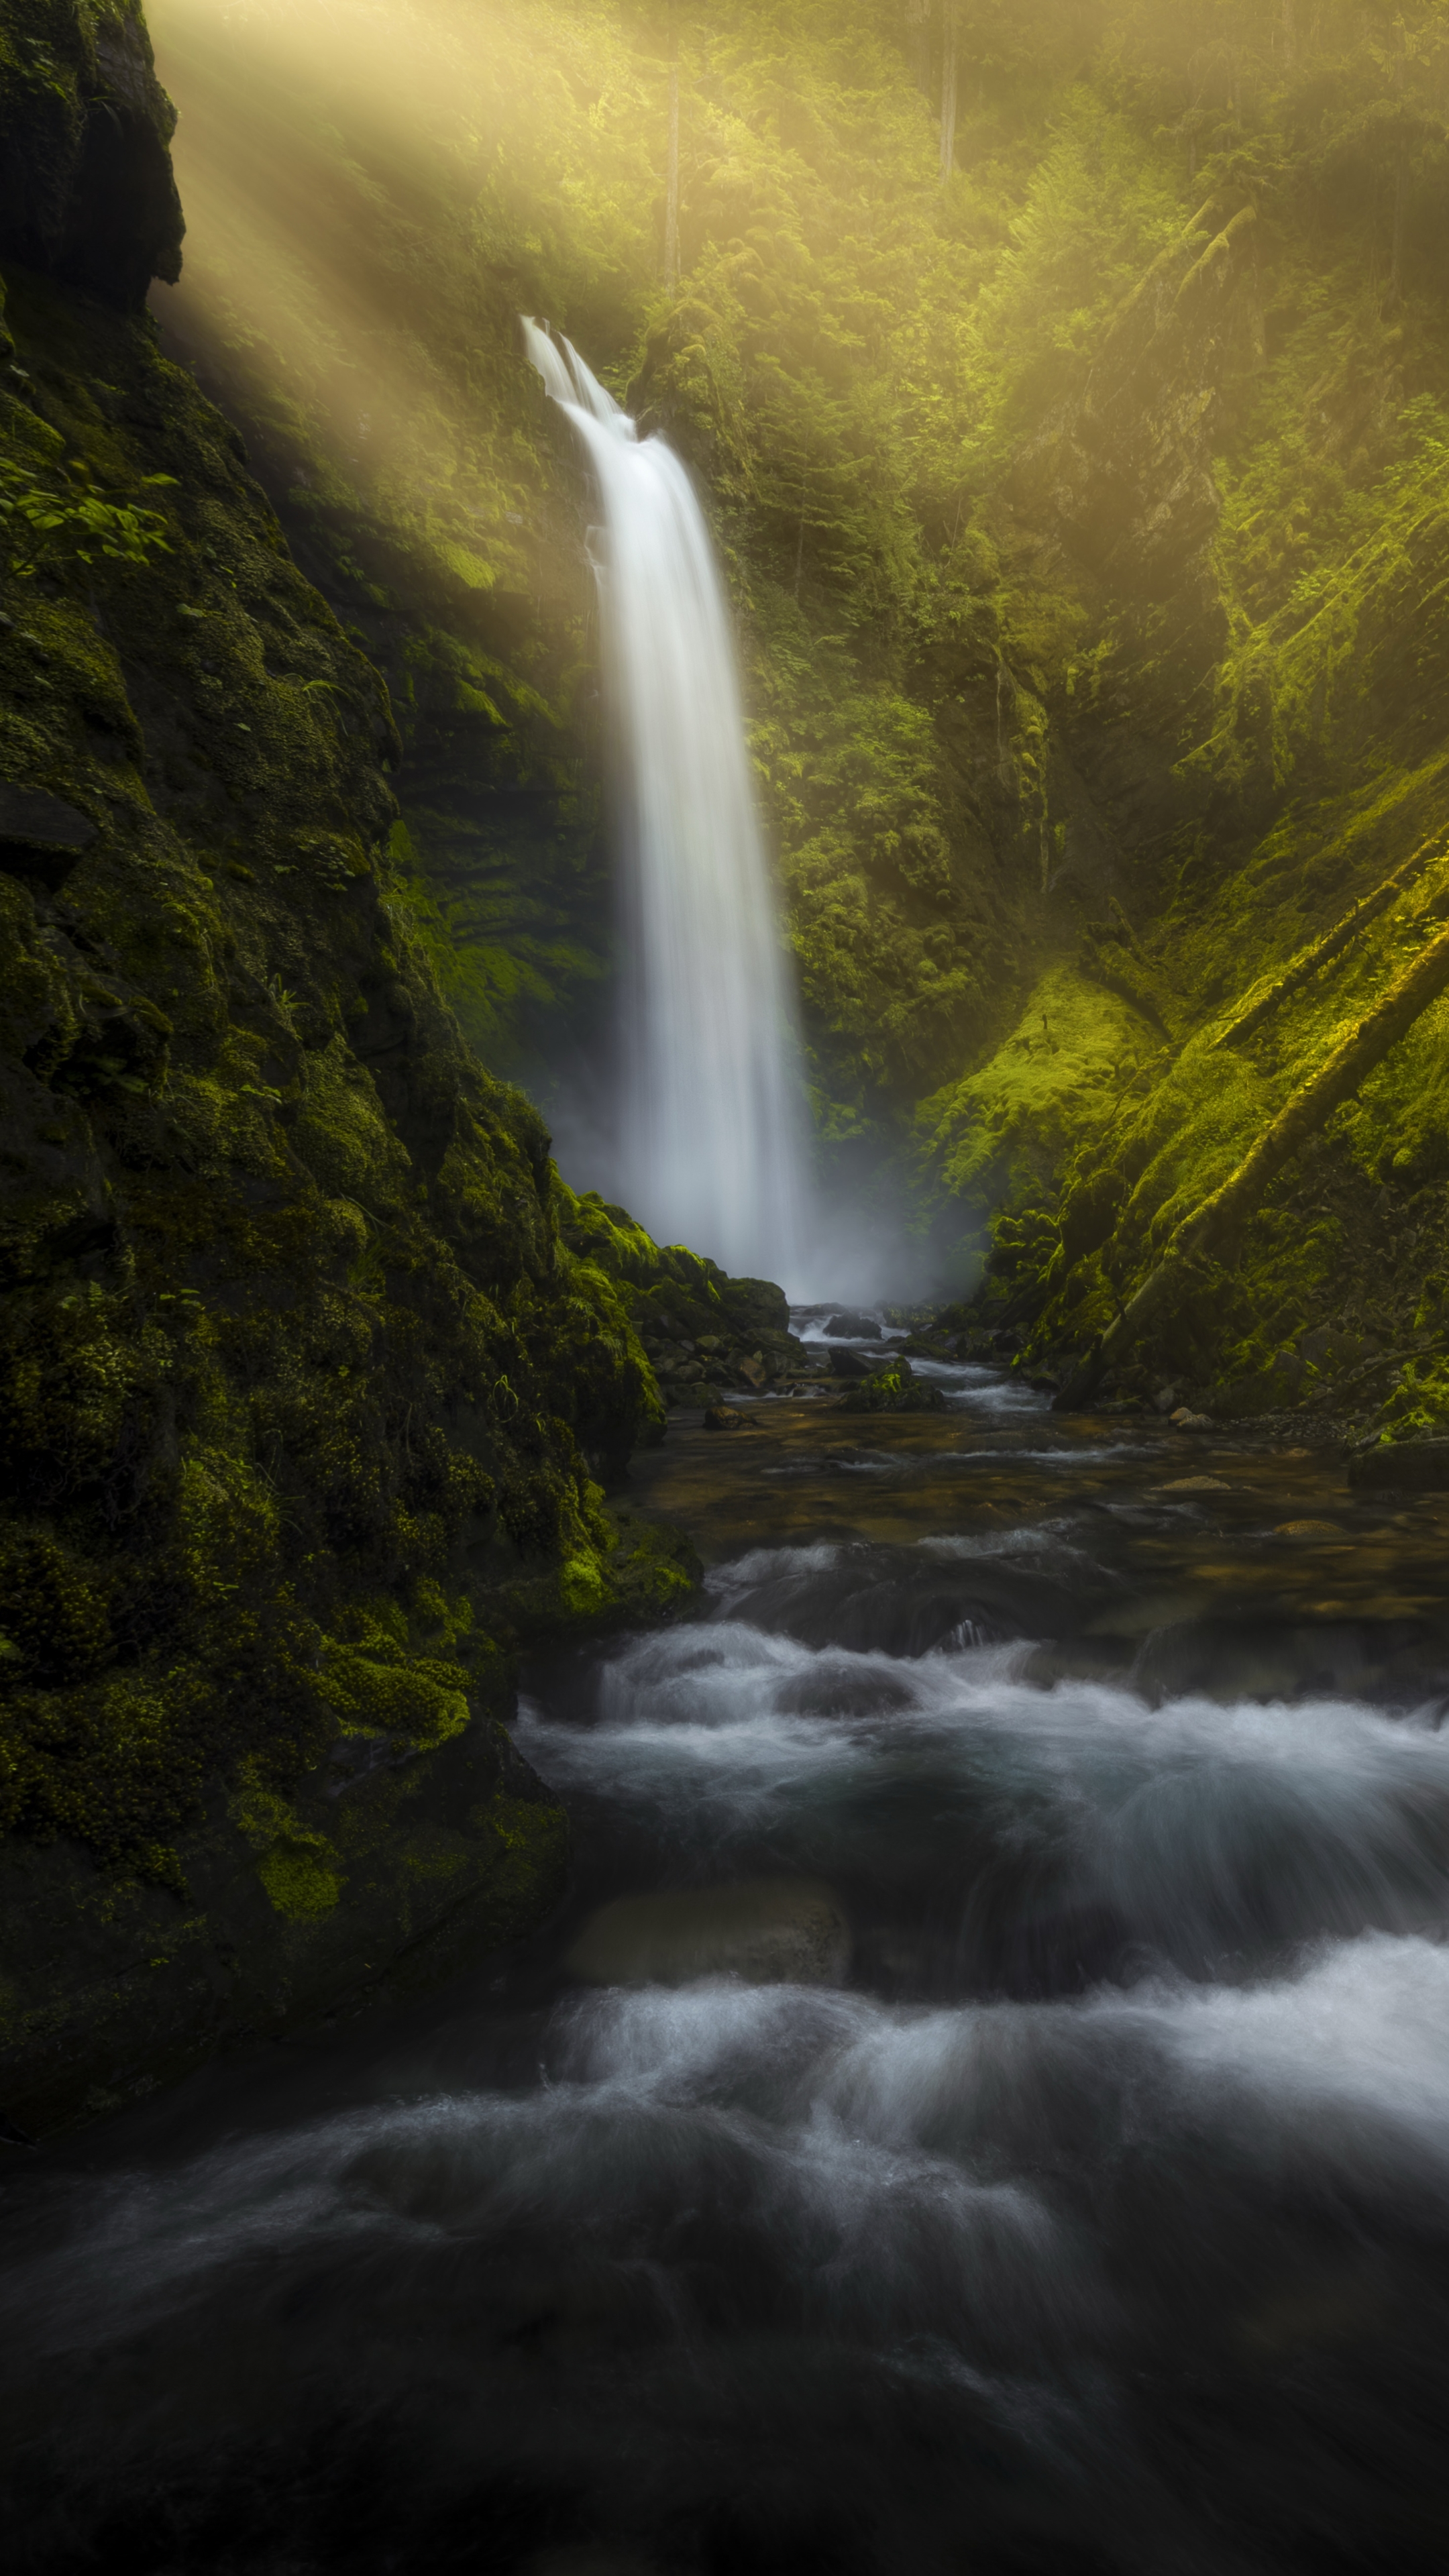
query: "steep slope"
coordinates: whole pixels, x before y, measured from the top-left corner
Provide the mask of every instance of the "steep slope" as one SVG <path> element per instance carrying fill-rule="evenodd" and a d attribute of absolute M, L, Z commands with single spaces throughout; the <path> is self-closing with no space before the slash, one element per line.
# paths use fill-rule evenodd
<path fill-rule="evenodd" d="M 461 1039 L 390 886 L 394 728 L 383 683 L 297 569 L 229 425 L 161 353 L 140 304 L 154 262 L 174 269 L 180 213 L 160 181 L 170 120 L 136 10 L 0 10 L 8 163 L 0 391 L 0 1042 L 4 1048 L 0 1738 L 0 2102 L 25 2126 L 121 2097 L 235 2028 L 261 2028 L 524 1930 L 554 1898 L 566 1857 L 565 1821 L 505 1737 L 519 1639 L 683 1603 L 694 1578 L 687 1549 L 604 1498 L 663 1409 L 609 1258 L 619 1230 L 561 1190 L 537 1113 L 483 1070 Z M 90 140 L 97 123 L 130 156 L 99 185 Z"/>

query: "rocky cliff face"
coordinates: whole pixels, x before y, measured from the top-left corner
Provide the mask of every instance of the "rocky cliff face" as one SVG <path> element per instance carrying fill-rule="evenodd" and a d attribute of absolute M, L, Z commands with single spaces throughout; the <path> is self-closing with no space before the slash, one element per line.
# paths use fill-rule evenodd
<path fill-rule="evenodd" d="M 0 13 L 0 246 L 30 266 L 129 310 L 140 311 L 153 278 L 174 281 L 180 273 L 183 220 L 168 151 L 176 114 L 156 78 L 151 44 L 137 0 L 106 0 L 83 10 L 64 0 L 9 1 Z"/>
<path fill-rule="evenodd" d="M 139 303 L 153 266 L 173 272 L 179 229 L 166 152 L 171 120 L 133 10 L 5 8 L 4 340 L 0 340 L 0 1295 L 0 1590 L 0 2103 L 29 2128 L 125 2097 L 237 2028 L 264 2029 L 523 1931 L 554 1898 L 565 1862 L 565 1822 L 505 1737 L 519 1639 L 686 1601 L 694 1574 L 687 1550 L 604 1499 L 663 1412 L 603 1220 L 581 1233 L 537 1115 L 470 1055 L 390 892 L 394 728 L 385 688 L 294 563 L 229 425 L 163 356 Z"/>

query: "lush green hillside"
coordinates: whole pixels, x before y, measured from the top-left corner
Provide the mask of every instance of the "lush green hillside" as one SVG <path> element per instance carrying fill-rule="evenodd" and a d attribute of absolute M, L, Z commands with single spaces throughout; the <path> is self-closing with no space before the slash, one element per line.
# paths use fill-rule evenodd
<path fill-rule="evenodd" d="M 668 13 L 537 0 L 390 15 L 159 0 L 192 222 L 186 278 L 163 314 L 238 415 L 306 560 L 390 676 L 405 741 L 397 854 L 418 923 L 475 1035 L 550 1101 L 607 1010 L 610 940 L 580 479 L 516 350 L 514 311 L 546 310 L 693 460 L 708 491 L 741 613 L 761 785 L 790 899 L 827 1165 L 867 1195 L 883 1173 L 937 1276 L 968 1279 L 985 1223 L 1007 1221 L 989 1305 L 1062 1360 L 1108 1316 L 1175 1215 L 1223 1176 L 1345 1016 L 1390 978 L 1424 886 L 1370 924 L 1331 973 L 1230 1060 L 1197 1034 L 1446 822 L 1441 787 L 1448 23 L 1443 7 L 1029 4 L 961 10 L 954 168 L 939 175 L 941 7 L 872 0 L 679 10 L 680 282 L 664 279 Z M 1335 1122 L 1324 1146 L 1365 1244 L 1376 1204 L 1436 1181 L 1442 1007 Z M 1343 1239 L 1328 1233 L 1315 1264 L 1269 1251 L 1230 1327 L 1174 1349 L 1171 1365 L 1204 1386 L 1252 1379 L 1341 1293 Z M 1065 1183 L 1125 1223 L 1062 1267 L 1058 1204 Z M 1392 1290 L 1399 1335 L 1422 1301 L 1411 1278 Z"/>

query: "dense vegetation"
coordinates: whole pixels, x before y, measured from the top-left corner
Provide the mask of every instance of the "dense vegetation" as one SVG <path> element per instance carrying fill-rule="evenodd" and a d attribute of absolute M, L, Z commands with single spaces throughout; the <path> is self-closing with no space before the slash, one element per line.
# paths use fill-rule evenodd
<path fill-rule="evenodd" d="M 1441 820 L 1449 17 L 1443 7 L 1036 0 L 959 8 L 954 159 L 941 184 L 941 0 L 804 0 L 695 9 L 515 0 L 482 11 L 430 0 L 398 28 L 386 10 L 331 11 L 162 0 L 155 17 L 181 126 L 193 239 L 166 321 L 239 416 L 305 559 L 389 675 L 405 741 L 398 878 L 472 1034 L 553 1106 L 606 1016 L 611 941 L 579 475 L 516 348 L 515 311 L 546 310 L 636 408 L 686 448 L 708 490 L 742 618 L 759 774 L 789 896 L 827 1169 L 927 1242 L 933 1275 L 969 1280 L 985 1226 L 997 1237 L 986 1311 L 1048 1361 L 1099 1331 L 1170 1225 L 1229 1170 L 1345 1016 L 1389 980 L 1435 878 L 1417 882 L 1263 1033 L 1223 1055 L 1209 1033 L 1245 991 L 1415 851 Z M 1373 1230 L 1422 1234 L 1440 1159 L 1446 1026 L 1436 1009 L 1292 1172 L 1239 1266 L 1143 1364 L 1262 1401 L 1307 1327 L 1330 1323 L 1351 1359 L 1386 1302 L 1389 1348 L 1424 1340 L 1420 1276 L 1384 1281 Z M 670 26 L 680 63 L 679 279 L 664 275 Z M 1390 1418 L 1430 1417 L 1422 1388 Z"/>

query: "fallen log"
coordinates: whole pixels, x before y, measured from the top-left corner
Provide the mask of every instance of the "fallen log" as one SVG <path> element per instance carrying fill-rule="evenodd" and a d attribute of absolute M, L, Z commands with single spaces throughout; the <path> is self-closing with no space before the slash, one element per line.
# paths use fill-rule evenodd
<path fill-rule="evenodd" d="M 1077 1411 L 1090 1401 L 1107 1370 L 1140 1336 L 1169 1300 L 1192 1285 L 1194 1271 L 1229 1254 L 1272 1182 L 1343 1103 L 1347 1101 L 1434 999 L 1449 986 L 1449 929 L 1433 939 L 1312 1077 L 1288 1100 L 1228 1178 L 1177 1227 L 1160 1262 L 1115 1321 L 1076 1366 L 1052 1410 Z"/>
<path fill-rule="evenodd" d="M 1446 855 L 1445 835 L 1436 832 L 1399 869 L 1359 901 L 1327 932 L 1295 955 L 1278 979 L 1248 1002 L 1213 1041 L 1215 1048 L 1239 1044 L 1260 1027 L 1287 999 L 1344 950 L 1364 927 L 1390 907 L 1435 858 Z"/>

